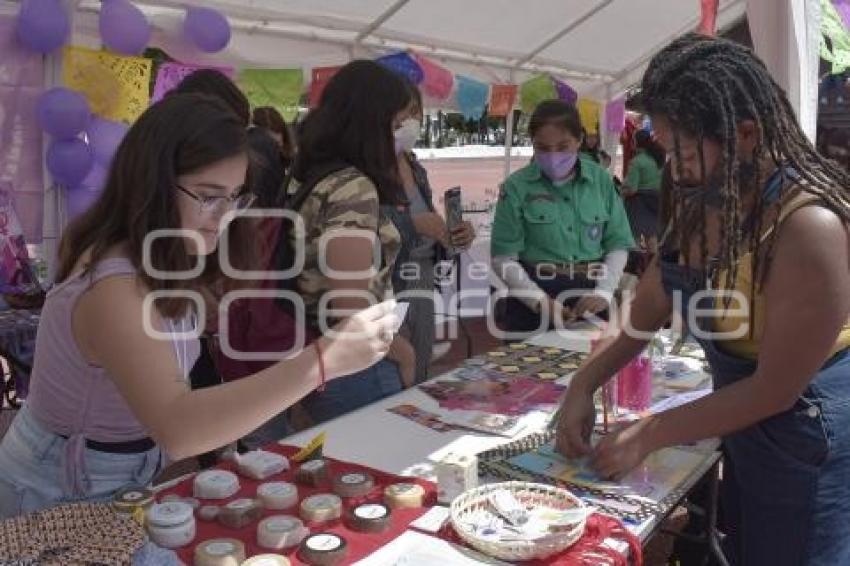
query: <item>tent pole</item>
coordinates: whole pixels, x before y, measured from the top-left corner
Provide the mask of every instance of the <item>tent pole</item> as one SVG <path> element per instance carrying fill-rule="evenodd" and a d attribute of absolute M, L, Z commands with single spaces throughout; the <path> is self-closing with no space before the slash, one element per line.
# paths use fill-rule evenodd
<path fill-rule="evenodd" d="M 511 172 L 511 158 L 513 142 L 514 122 L 514 114 L 513 105 L 508 109 L 508 113 L 506 119 L 506 129 L 504 161 L 504 173 L 503 178 L 507 178 Z M 509 74 L 509 84 L 514 84 L 514 79 L 515 75 L 514 70 L 511 70 Z"/>
<path fill-rule="evenodd" d="M 393 5 L 388 8 L 371 23 L 358 33 L 354 41 L 355 44 L 359 44 L 367 37 L 375 31 L 389 19 L 393 16 L 407 4 L 410 0 L 397 0 Z"/>

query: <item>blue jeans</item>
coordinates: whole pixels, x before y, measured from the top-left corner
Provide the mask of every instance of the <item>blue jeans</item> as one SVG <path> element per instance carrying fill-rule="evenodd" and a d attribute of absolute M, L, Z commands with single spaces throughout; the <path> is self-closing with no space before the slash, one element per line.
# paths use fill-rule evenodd
<path fill-rule="evenodd" d="M 310 416 L 315 424 L 319 424 L 355 410 L 401 391 L 401 377 L 397 366 L 394 362 L 384 359 L 370 368 L 357 373 L 330 381 L 323 392 L 313 392 L 302 401 L 302 405 Z"/>
<path fill-rule="evenodd" d="M 727 537 L 724 542 L 727 557 L 734 566 L 825 566 L 850 564 L 850 540 L 847 536 L 847 525 L 850 521 L 850 350 L 845 349 L 828 360 L 815 375 L 792 408 L 723 437 L 724 471 L 721 500 Z M 706 354 L 716 390 L 749 377 L 755 371 L 757 362 L 727 354 L 715 341 L 698 339 Z M 688 309 L 696 292 L 704 288 L 706 274 L 680 266 L 675 258 L 661 258 L 662 283 L 668 292 L 681 291 L 683 309 Z M 713 306 L 713 297 L 705 296 L 696 306 L 706 312 Z M 685 311 L 682 319 L 690 320 Z"/>
<path fill-rule="evenodd" d="M 87 493 L 82 497 L 72 497 L 64 491 L 63 484 L 66 440 L 44 428 L 24 405 L 15 417 L 9 430 L 0 443 L 0 519 L 6 518 L 73 501 L 108 501 L 118 489 L 130 484 L 147 485 L 152 481 L 160 466 L 160 452 L 158 448 L 140 454 L 112 454 L 86 449 L 85 454 Z"/>
<path fill-rule="evenodd" d="M 289 422 L 289 408 L 275 416 L 265 423 L 250 433 L 244 436 L 240 441 L 240 449 L 250 450 L 254 450 L 262 448 L 267 445 L 278 441 L 295 432 Z"/>

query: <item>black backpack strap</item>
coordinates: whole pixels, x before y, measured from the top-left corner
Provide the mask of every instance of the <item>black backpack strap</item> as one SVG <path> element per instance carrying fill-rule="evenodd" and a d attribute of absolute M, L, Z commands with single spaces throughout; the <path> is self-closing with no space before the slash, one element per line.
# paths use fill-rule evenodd
<path fill-rule="evenodd" d="M 314 169 L 303 183 L 292 196 L 287 198 L 285 209 L 297 212 L 299 211 L 316 186 L 327 177 L 351 166 L 343 161 L 332 161 Z M 293 256 L 289 241 L 292 224 L 288 219 L 284 219 L 278 234 L 278 240 L 275 247 L 274 256 L 275 270 L 285 270 L 291 268 Z M 289 281 L 279 281 L 278 287 L 283 289 L 294 287 L 294 279 Z M 292 177 L 291 172 L 285 181 L 285 191 L 287 191 Z"/>

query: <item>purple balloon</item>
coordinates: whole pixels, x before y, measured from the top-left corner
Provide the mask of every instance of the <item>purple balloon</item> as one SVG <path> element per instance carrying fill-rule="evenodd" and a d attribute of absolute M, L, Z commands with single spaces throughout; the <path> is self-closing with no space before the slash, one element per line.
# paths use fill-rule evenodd
<path fill-rule="evenodd" d="M 71 139 L 75 137 L 87 127 L 91 119 L 91 112 L 87 101 L 83 95 L 74 91 L 61 87 L 57 87 L 47 91 L 40 96 L 37 102 L 37 115 L 41 128 L 55 138 L 60 139 Z"/>
<path fill-rule="evenodd" d="M 218 11 L 210 8 L 200 7 L 189 7 L 184 22 L 184 34 L 201 50 L 212 53 L 220 51 L 228 45 L 231 35 L 230 25 L 226 18 Z"/>
<path fill-rule="evenodd" d="M 92 166 L 88 174 L 76 185 L 70 188 L 73 190 L 95 190 L 99 191 L 104 188 L 108 175 L 108 170 L 96 162 Z"/>
<path fill-rule="evenodd" d="M 120 122 L 109 121 L 95 116 L 87 129 L 88 140 L 92 150 L 96 162 L 106 167 L 109 166 L 120 144 L 129 127 Z"/>
<path fill-rule="evenodd" d="M 151 37 L 151 28 L 147 19 L 140 9 L 127 0 L 104 0 L 99 17 L 99 30 L 104 44 L 111 50 L 128 55 L 137 55 L 145 49 Z"/>
<path fill-rule="evenodd" d="M 102 191 L 85 188 L 77 190 L 66 191 L 66 210 L 68 219 L 72 219 L 88 210 L 99 198 Z"/>
<path fill-rule="evenodd" d="M 70 21 L 67 13 L 60 0 L 23 0 L 17 19 L 16 34 L 19 41 L 26 46 L 35 51 L 42 53 L 48 53 L 65 44 L 70 34 Z"/>
<path fill-rule="evenodd" d="M 91 148 L 81 138 L 71 140 L 55 140 L 51 142 L 47 152 L 47 168 L 56 181 L 67 187 L 77 186 L 88 174 L 93 164 L 93 157 Z"/>

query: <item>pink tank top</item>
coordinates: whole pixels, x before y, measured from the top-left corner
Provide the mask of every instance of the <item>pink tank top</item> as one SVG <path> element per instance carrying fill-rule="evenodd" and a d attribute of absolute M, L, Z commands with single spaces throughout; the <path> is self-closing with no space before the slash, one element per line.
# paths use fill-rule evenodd
<path fill-rule="evenodd" d="M 79 349 L 72 330 L 72 314 L 78 298 L 98 281 L 111 276 L 135 275 L 138 271 L 127 258 L 103 259 L 90 273 L 73 275 L 50 291 L 43 307 L 36 339 L 34 362 L 31 377 L 31 388 L 27 401 L 28 410 L 50 431 L 69 438 L 66 444 L 65 476 L 70 490 L 77 495 L 84 495 L 84 456 L 86 439 L 107 443 L 124 442 L 142 439 L 149 435 L 132 412 L 113 381 L 105 370 L 89 363 Z M 172 340 L 177 361 L 186 379 L 199 354 L 198 339 L 182 339 L 175 336 Z M 195 327 L 192 317 L 182 320 L 167 320 L 163 331 L 178 334 L 191 332 Z"/>

